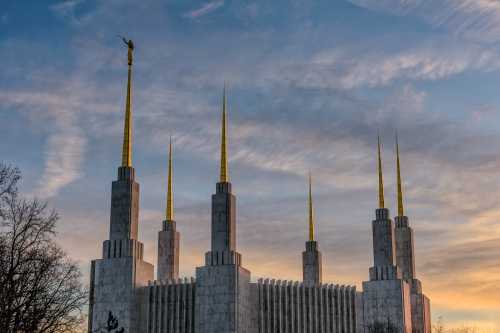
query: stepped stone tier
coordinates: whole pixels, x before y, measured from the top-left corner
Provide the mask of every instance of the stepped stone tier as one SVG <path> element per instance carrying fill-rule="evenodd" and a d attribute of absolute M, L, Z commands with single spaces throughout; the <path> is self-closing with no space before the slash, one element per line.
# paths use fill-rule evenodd
<path fill-rule="evenodd" d="M 398 213 L 393 222 L 384 200 L 380 138 L 378 142 L 379 205 L 372 223 L 373 247 L 373 265 L 369 270 L 369 280 L 362 283 L 362 290 L 358 291 L 354 285 L 341 285 L 322 281 L 322 256 L 314 231 L 314 215 L 311 179 L 309 175 L 308 216 L 309 235 L 302 257 L 303 281 L 285 281 L 267 278 L 252 279 L 251 272 L 243 266 L 243 256 L 237 251 L 236 236 L 237 223 L 236 200 L 229 177 L 227 139 L 227 107 L 225 86 L 222 104 L 221 148 L 219 181 L 212 196 L 211 247 L 205 254 L 205 265 L 196 268 L 196 277 L 179 279 L 180 254 L 179 249 L 180 235 L 174 218 L 172 176 L 172 142 L 169 147 L 167 202 L 165 219 L 159 223 L 157 276 L 155 280 L 153 265 L 143 260 L 143 245 L 138 239 L 139 215 L 139 185 L 135 179 L 135 171 L 132 165 L 132 132 L 131 75 L 134 44 L 130 41 L 125 41 L 128 47 L 128 71 L 122 163 L 118 170 L 117 180 L 112 182 L 109 238 L 103 242 L 102 258 L 91 261 L 88 332 L 120 332 L 179 333 L 368 333 L 376 332 L 430 333 L 430 301 L 422 291 L 422 282 L 416 277 L 414 234 L 403 208 L 403 197 L 398 144 L 396 142 L 398 190 Z M 117 322 L 110 321 L 113 316 Z"/>

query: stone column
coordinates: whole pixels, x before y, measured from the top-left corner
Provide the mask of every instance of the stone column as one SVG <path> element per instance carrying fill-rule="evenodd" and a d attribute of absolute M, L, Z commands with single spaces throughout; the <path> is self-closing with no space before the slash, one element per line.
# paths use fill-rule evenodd
<path fill-rule="evenodd" d="M 235 223 L 236 219 L 235 213 L 236 209 L 236 198 L 231 192 L 231 183 L 227 182 L 218 182 L 216 188 L 216 193 L 212 195 L 212 212 L 211 235 L 211 248 L 212 252 L 224 252 L 235 251 L 236 247 L 236 227 Z"/>
<path fill-rule="evenodd" d="M 122 166 L 118 168 L 118 179 L 112 182 L 111 203 L 110 226 L 110 240 L 127 239 L 137 239 L 138 227 L 139 199 L 139 184 L 135 180 L 135 171 L 133 167 Z"/>
<path fill-rule="evenodd" d="M 376 218 L 372 223 L 373 243 L 374 267 L 395 266 L 395 251 L 394 228 L 392 220 L 389 217 L 389 210 L 385 208 L 380 208 L 376 210 Z"/>
<path fill-rule="evenodd" d="M 158 234 L 158 256 L 157 279 L 163 281 L 178 279 L 179 275 L 179 250 L 180 234 L 176 230 L 176 221 L 169 221 L 165 220 L 162 224 L 163 224 L 162 230 Z"/>
<path fill-rule="evenodd" d="M 302 255 L 303 261 L 303 279 L 304 285 L 309 286 L 316 286 L 322 283 L 322 257 L 321 253 L 318 249 L 318 245 L 317 241 L 306 241 L 306 251 L 304 251 Z"/>
<path fill-rule="evenodd" d="M 396 252 L 397 254 L 396 259 L 397 265 L 400 269 L 402 274 L 403 279 L 408 280 L 412 280 L 415 276 L 415 267 L 414 244 L 414 237 L 412 228 L 409 226 L 408 217 L 404 216 L 396 216 L 395 219 L 396 225 L 395 232 Z"/>

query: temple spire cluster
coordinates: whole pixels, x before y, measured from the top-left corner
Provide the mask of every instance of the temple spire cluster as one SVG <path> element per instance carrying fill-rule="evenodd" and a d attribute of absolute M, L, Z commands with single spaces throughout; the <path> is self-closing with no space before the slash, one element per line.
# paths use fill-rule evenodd
<path fill-rule="evenodd" d="M 307 206 L 304 218 L 307 222 L 307 237 L 302 255 L 302 281 L 285 281 L 268 278 L 256 280 L 252 278 L 251 272 L 243 266 L 242 255 L 237 250 L 236 235 L 237 223 L 236 198 L 229 179 L 228 158 L 228 133 L 226 84 L 222 96 L 220 173 L 211 202 L 211 246 L 205 254 L 205 264 L 195 268 L 195 278 L 179 279 L 180 247 L 181 234 L 177 229 L 174 214 L 173 173 L 173 145 L 171 136 L 168 145 L 168 165 L 165 215 L 158 232 L 156 278 L 154 266 L 144 259 L 144 245 L 138 240 L 139 212 L 139 185 L 135 180 L 135 171 L 132 165 L 132 130 L 131 75 L 134 45 L 131 40 L 123 39 L 128 48 L 128 72 L 122 157 L 117 179 L 112 182 L 109 239 L 104 240 L 101 259 L 92 260 L 90 271 L 88 332 L 94 332 L 110 325 L 110 318 L 115 318 L 119 330 L 125 332 L 255 333 L 274 332 L 324 333 L 328 332 L 367 333 L 381 328 L 400 333 L 431 333 L 430 302 L 422 291 L 422 283 L 416 278 L 413 233 L 408 217 L 404 216 L 401 172 L 398 139 L 396 135 L 396 155 L 398 215 L 392 220 L 384 199 L 381 137 L 377 136 L 378 188 L 378 204 L 372 224 L 374 265 L 369 269 L 369 281 L 363 281 L 362 292 L 355 286 L 324 283 L 322 277 L 322 256 L 316 231 L 311 172 L 307 174 Z M 271 251 L 264 256 L 275 257 Z"/>

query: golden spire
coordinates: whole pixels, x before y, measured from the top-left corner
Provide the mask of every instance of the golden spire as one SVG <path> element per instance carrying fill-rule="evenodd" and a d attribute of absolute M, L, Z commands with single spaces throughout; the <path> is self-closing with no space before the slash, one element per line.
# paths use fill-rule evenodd
<path fill-rule="evenodd" d="M 377 136 L 378 148 L 378 168 L 379 188 L 379 208 L 384 208 L 384 189 L 383 180 L 382 167 L 381 150 L 380 135 Z"/>
<path fill-rule="evenodd" d="M 128 72 L 127 93 L 126 100 L 125 117 L 124 132 L 122 154 L 122 167 L 132 167 L 132 130 L 131 107 L 131 80 L 132 68 L 134 44 L 131 40 L 127 41 L 124 37 L 123 40 L 128 48 Z"/>
<path fill-rule="evenodd" d="M 396 157 L 397 167 L 397 186 L 398 198 L 397 196 L 398 202 L 398 216 L 404 216 L 403 198 L 402 187 L 400 167 L 399 150 L 398 137 L 396 132 L 396 151 L 397 159 Z"/>
<path fill-rule="evenodd" d="M 226 116 L 227 118 L 226 109 L 227 102 L 226 93 L 226 85 L 224 82 L 223 98 L 222 123 L 221 144 L 220 179 L 221 183 L 225 182 L 229 182 L 229 175 L 227 155 L 227 148 L 226 133 L 227 121 Z"/>
<path fill-rule="evenodd" d="M 167 197 L 166 218 L 167 221 L 173 221 L 174 219 L 173 201 L 172 180 L 172 139 L 170 136 L 169 149 L 168 171 L 168 184 Z"/>
<path fill-rule="evenodd" d="M 312 181 L 311 172 L 309 172 L 309 187 L 308 200 L 308 204 L 309 231 L 309 241 L 314 241 L 314 214 L 313 210 L 312 189 Z"/>

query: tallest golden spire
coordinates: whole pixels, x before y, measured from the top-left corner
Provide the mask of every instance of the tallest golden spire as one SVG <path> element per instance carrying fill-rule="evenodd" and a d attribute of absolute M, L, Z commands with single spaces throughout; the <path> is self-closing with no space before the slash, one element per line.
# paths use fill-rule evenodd
<path fill-rule="evenodd" d="M 228 168 L 227 149 L 227 137 L 226 133 L 227 125 L 227 113 L 226 109 L 227 105 L 226 90 L 226 85 L 224 82 L 223 99 L 222 121 L 221 142 L 221 150 L 220 173 L 220 182 L 222 183 L 229 182 L 229 172 Z"/>
<path fill-rule="evenodd" d="M 380 135 L 377 136 L 378 150 L 378 168 L 379 188 L 379 208 L 384 208 L 384 191 L 383 178 L 382 167 L 381 150 Z"/>
<path fill-rule="evenodd" d="M 398 198 L 397 196 L 398 204 L 398 216 L 404 216 L 403 197 L 402 188 L 402 184 L 400 166 L 399 150 L 398 137 L 396 132 L 396 139 L 395 137 L 396 143 L 396 153 L 397 173 L 397 188 Z"/>
<path fill-rule="evenodd" d="M 122 154 L 122 167 L 132 167 L 132 130 L 131 107 L 131 79 L 132 71 L 133 55 L 134 45 L 131 39 L 127 41 L 124 37 L 123 39 L 124 43 L 128 46 L 128 72 L 127 93 L 126 100 L 125 117 L 124 132 Z"/>

